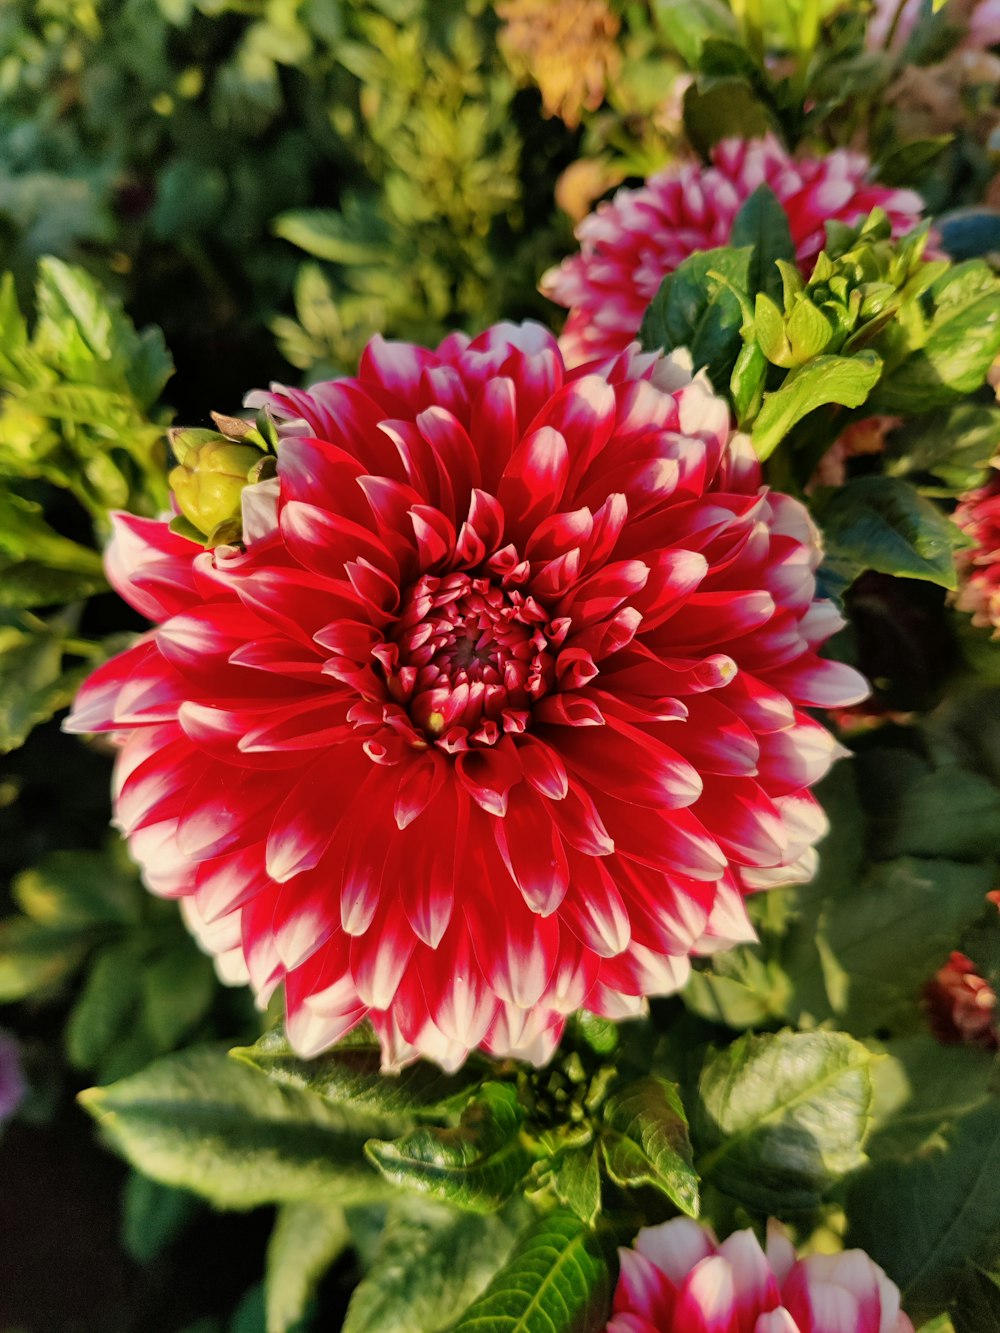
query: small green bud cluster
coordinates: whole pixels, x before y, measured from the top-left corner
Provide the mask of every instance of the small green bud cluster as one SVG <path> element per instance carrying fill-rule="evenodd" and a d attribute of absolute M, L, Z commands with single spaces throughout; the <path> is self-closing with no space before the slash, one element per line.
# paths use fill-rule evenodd
<path fill-rule="evenodd" d="M 168 479 L 179 513 L 170 524 L 172 530 L 207 547 L 240 542 L 242 535 L 242 495 L 244 488 L 275 476 L 277 435 L 273 421 L 264 413 L 259 414 L 256 424 L 214 413 L 212 417 L 218 429 L 187 428 L 171 430 L 168 434 L 169 442 L 177 462 Z"/>
<path fill-rule="evenodd" d="M 876 209 L 855 229 L 836 222 L 827 224 L 827 247 L 818 257 L 807 282 L 792 263 L 776 260 L 782 282 L 782 306 L 764 292 L 756 293 L 753 315 L 753 333 L 767 361 L 790 370 L 826 353 L 849 356 L 869 345 L 891 321 L 915 306 L 916 299 L 948 269 L 948 261 L 926 261 L 922 258 L 928 239 L 927 227 L 919 228 L 901 241 L 892 241 L 890 222 L 882 210 Z"/>

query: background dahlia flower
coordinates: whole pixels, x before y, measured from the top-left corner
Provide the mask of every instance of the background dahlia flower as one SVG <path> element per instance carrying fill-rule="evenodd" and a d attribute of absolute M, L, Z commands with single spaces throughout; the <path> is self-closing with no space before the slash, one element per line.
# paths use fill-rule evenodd
<path fill-rule="evenodd" d="M 944 1044 L 972 1044 L 995 1050 L 999 1044 L 997 1024 L 998 997 L 989 982 L 978 973 L 974 961 L 960 951 L 952 951 L 948 960 L 924 987 L 922 998 L 929 1025 L 935 1036 Z"/>
<path fill-rule="evenodd" d="M 971 613 L 973 624 L 982 627 L 993 626 L 995 636 L 1000 627 L 1000 471 L 993 470 L 985 485 L 962 496 L 953 516 L 955 522 L 973 545 L 955 553 L 960 582 L 954 602 L 959 609 Z"/>
<path fill-rule="evenodd" d="M 860 1250 L 797 1259 L 791 1241 L 779 1223 L 770 1221 L 765 1253 L 751 1230 L 738 1231 L 719 1244 L 711 1230 L 683 1217 L 639 1231 L 632 1249 L 620 1250 L 621 1270 L 607 1333 L 913 1333 L 913 1324 L 900 1309 L 900 1293 L 881 1268 Z"/>
<path fill-rule="evenodd" d="M 116 817 L 154 893 L 183 898 L 188 922 L 230 980 L 249 979 L 263 1001 L 284 982 L 289 1038 L 304 1056 L 320 1051 L 370 1014 L 390 1066 L 420 1054 L 454 1068 L 473 1046 L 542 1062 L 551 1054 L 568 1013 L 582 1006 L 611 1017 L 640 1013 L 644 996 L 674 991 L 689 975 L 688 956 L 753 937 L 741 896 L 756 887 L 810 877 L 826 820 L 808 789 L 837 757 L 838 744 L 804 709 L 848 704 L 867 693 L 858 673 L 816 653 L 841 622 L 830 602 L 815 599 L 818 536 L 801 504 L 765 489 L 747 438 L 730 435 L 727 407 L 676 362 L 633 351 L 569 375 L 554 339 L 541 326 L 500 324 L 472 341 L 455 333 L 435 351 L 372 339 L 354 379 L 252 395 L 280 424 L 276 508 L 256 505 L 246 547 L 202 551 L 158 522 L 119 514 L 106 565 L 115 588 L 158 627 L 89 677 L 67 726 L 78 732 L 108 731 L 121 746 L 115 777 Z"/>
<path fill-rule="evenodd" d="M 549 299 L 570 310 L 559 344 L 569 366 L 622 350 L 637 333 L 645 310 L 666 275 L 694 252 L 727 244 L 738 210 L 760 184 L 768 184 L 784 206 L 800 266 L 807 272 L 824 245 L 826 220 L 854 224 L 878 206 L 888 214 L 895 236 L 910 232 L 919 219 L 923 203 L 916 192 L 869 183 L 870 161 L 861 153 L 841 148 L 821 158 L 790 156 L 773 135 L 756 140 L 727 139 L 713 147 L 711 167 L 692 162 L 670 166 L 652 176 L 639 189 L 623 188 L 580 222 L 574 231 L 582 249 L 543 275 L 539 288 Z"/>

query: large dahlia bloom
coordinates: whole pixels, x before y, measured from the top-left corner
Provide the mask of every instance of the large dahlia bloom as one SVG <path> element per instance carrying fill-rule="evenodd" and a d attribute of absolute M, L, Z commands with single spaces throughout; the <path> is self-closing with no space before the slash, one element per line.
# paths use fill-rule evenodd
<path fill-rule="evenodd" d="M 580 222 L 574 232 L 582 248 L 543 276 L 539 288 L 552 301 L 571 310 L 559 343 L 569 365 L 621 351 L 636 335 L 645 310 L 666 275 L 695 252 L 727 244 L 738 210 L 760 184 L 769 184 L 786 211 L 799 265 L 808 272 L 824 244 L 826 220 L 855 224 L 877 206 L 888 214 L 895 234 L 906 234 L 918 222 L 923 202 L 914 191 L 889 188 L 869 183 L 870 162 L 862 153 L 841 149 L 820 158 L 791 158 L 773 135 L 757 140 L 727 139 L 714 147 L 709 168 L 693 162 L 665 168 L 636 189 L 622 189 Z"/>
<path fill-rule="evenodd" d="M 251 396 L 279 421 L 276 514 L 256 503 L 247 547 L 200 551 L 156 521 L 119 515 L 107 567 L 115 588 L 158 626 L 86 682 L 68 726 L 79 733 L 106 729 L 122 746 L 115 778 L 116 816 L 153 892 L 184 898 L 188 921 L 231 979 L 248 977 L 263 999 L 284 982 L 289 1038 L 303 1054 L 318 1052 L 370 1014 L 390 1065 L 421 1054 L 453 1067 L 475 1046 L 542 1062 L 552 1052 L 567 1014 L 583 1005 L 609 1017 L 639 1013 L 644 996 L 674 991 L 688 976 L 688 955 L 752 937 L 742 895 L 757 886 L 809 877 L 825 818 L 808 789 L 836 758 L 837 744 L 803 709 L 847 704 L 867 692 L 860 676 L 815 651 L 840 622 L 830 602 L 815 600 L 816 534 L 801 504 L 765 489 L 746 437 L 731 437 L 726 406 L 675 362 L 635 352 L 568 374 L 553 337 L 531 325 L 499 325 L 472 341 L 453 334 L 435 351 L 373 339 L 354 379 Z"/>
<path fill-rule="evenodd" d="M 682 1217 L 639 1231 L 633 1248 L 620 1250 L 621 1272 L 614 1300 L 614 1314 L 606 1333 L 913 1333 L 913 1324 L 900 1309 L 900 1293 L 882 1269 L 860 1250 L 797 1259 L 791 1242 L 779 1223 L 770 1222 L 765 1253 L 751 1230 L 736 1232 L 719 1244 L 711 1230 Z"/>

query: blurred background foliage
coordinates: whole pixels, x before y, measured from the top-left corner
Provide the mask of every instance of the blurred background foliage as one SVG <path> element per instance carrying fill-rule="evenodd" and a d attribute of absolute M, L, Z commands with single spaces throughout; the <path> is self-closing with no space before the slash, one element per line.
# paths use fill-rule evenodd
<path fill-rule="evenodd" d="M 304 382 L 349 371 L 372 332 L 433 343 L 451 329 L 557 314 L 535 291 L 539 274 L 574 247 L 571 228 L 602 196 L 726 135 L 774 129 L 791 147 L 848 144 L 870 151 L 884 180 L 922 189 L 933 212 L 1000 200 L 997 53 L 963 51 L 954 0 L 935 14 L 931 1 L 905 47 L 872 46 L 865 3 L 806 0 L 495 0 L 9 0 L 0 7 L 0 272 L 0 491 L 0 997 L 4 1025 L 20 1037 L 31 1095 L 0 1147 L 0 1331 L 14 1333 L 264 1333 L 265 1303 L 260 1284 L 271 1213 L 217 1218 L 187 1194 L 131 1174 L 98 1147 L 71 1097 L 86 1084 L 115 1080 L 192 1041 L 252 1042 L 266 1024 L 243 991 L 223 991 L 171 906 L 149 898 L 107 827 L 110 753 L 59 734 L 57 717 L 82 676 L 144 626 L 108 591 L 99 557 L 112 509 L 155 515 L 166 502 L 167 425 L 207 425 L 209 410 L 236 411 L 244 391 L 274 378 Z M 808 997 L 808 1021 L 832 1015 L 867 1035 L 867 1016 L 848 1013 L 835 984 L 836 911 L 819 934 L 795 893 L 769 907 L 761 944 L 700 973 L 685 1002 L 709 1033 L 804 1019 L 803 975 L 818 987 L 817 938 L 827 987 Z M 862 664 L 885 682 L 921 680 L 920 698 L 886 696 L 897 709 L 931 710 L 966 667 L 952 615 L 935 589 L 875 574 L 852 589 Z M 955 746 L 906 730 L 889 738 L 922 778 L 950 785 Z M 333 1328 L 360 1270 L 349 1251 L 334 1264 L 311 1307 Z M 968 856 L 965 824 L 944 852 L 903 843 L 864 862 L 876 878 L 886 858 Z M 994 831 L 1000 769 L 962 754 Z M 270 1333 L 292 1328 L 337 1248 L 332 1241 L 283 1317 L 270 1317 Z M 995 645 L 974 642 L 979 678 L 1000 682 Z M 995 219 L 981 219 L 970 253 L 1000 250 Z M 978 746 L 1000 747 L 993 694 Z M 976 930 L 984 885 L 976 879 L 963 927 Z M 862 819 L 851 791 L 836 818 L 853 831 Z M 879 783 L 878 753 L 859 768 L 859 783 Z M 373 1250 L 380 1220 L 356 1217 L 355 1239 L 369 1229 Z M 836 898 L 838 865 L 826 877 Z"/>

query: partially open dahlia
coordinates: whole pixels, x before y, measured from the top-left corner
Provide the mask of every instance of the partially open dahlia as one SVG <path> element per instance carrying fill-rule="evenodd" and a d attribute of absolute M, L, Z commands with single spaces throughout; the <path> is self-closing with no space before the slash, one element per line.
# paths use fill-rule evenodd
<path fill-rule="evenodd" d="M 539 287 L 549 299 L 570 310 L 559 344 L 569 366 L 620 351 L 635 337 L 645 311 L 665 276 L 696 251 L 727 245 L 738 210 L 761 184 L 768 184 L 785 208 L 798 263 L 807 273 L 824 245 L 826 220 L 855 224 L 877 206 L 887 213 L 896 236 L 907 233 L 918 223 L 923 204 L 917 193 L 870 183 L 870 161 L 859 152 L 839 148 L 823 157 L 791 157 L 773 135 L 756 140 L 726 139 L 715 146 L 709 168 L 693 162 L 670 166 L 652 176 L 639 189 L 622 189 L 579 223 L 575 232 L 582 249 L 544 274 Z"/>
<path fill-rule="evenodd" d="M 614 1314 L 606 1333 L 913 1333 L 913 1324 L 900 1307 L 900 1291 L 880 1267 L 859 1249 L 832 1255 L 814 1254 L 798 1260 L 792 1243 L 779 1223 L 769 1223 L 765 1253 L 751 1230 L 738 1231 L 719 1244 L 711 1230 L 685 1218 L 640 1230 L 633 1248 L 621 1250 L 621 1273 L 614 1299 Z"/>
<path fill-rule="evenodd" d="M 454 1068 L 473 1047 L 544 1062 L 575 1008 L 624 1017 L 685 982 L 689 956 L 752 937 L 742 895 L 771 883 L 810 877 L 825 818 L 808 790 L 836 757 L 838 745 L 804 708 L 848 705 L 867 693 L 853 669 L 820 659 L 816 649 L 841 624 L 831 604 L 815 598 L 816 534 L 801 504 L 766 490 L 746 438 L 731 435 L 726 405 L 674 361 L 635 352 L 568 374 L 554 339 L 539 326 L 502 324 L 473 340 L 453 334 L 435 351 L 373 339 L 356 378 L 250 396 L 279 422 L 277 506 L 270 524 L 255 501 L 246 546 L 202 551 L 160 522 L 119 515 L 107 562 L 113 586 L 157 627 L 88 679 L 68 725 L 77 732 L 108 731 L 121 746 L 115 778 L 116 816 L 153 892 L 184 899 L 188 922 L 229 979 L 249 979 L 262 999 L 284 982 L 289 1038 L 304 1055 L 321 1051 L 368 1014 L 381 1037 L 388 1066 L 422 1055 Z"/>

